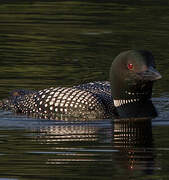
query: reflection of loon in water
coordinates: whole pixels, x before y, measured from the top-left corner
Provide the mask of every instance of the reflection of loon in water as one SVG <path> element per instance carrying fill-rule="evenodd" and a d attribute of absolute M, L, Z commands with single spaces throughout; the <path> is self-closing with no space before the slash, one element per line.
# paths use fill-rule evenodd
<path fill-rule="evenodd" d="M 83 162 L 90 162 L 88 161 L 97 162 L 106 162 L 111 164 L 111 166 L 116 166 L 113 161 L 117 161 L 116 164 L 120 164 L 121 168 L 126 168 L 126 165 L 130 169 L 138 169 L 146 171 L 146 173 L 152 173 L 152 171 L 155 167 L 153 151 L 152 128 L 150 119 L 142 119 L 138 120 L 132 119 L 124 119 L 120 120 L 115 120 L 113 124 L 109 121 L 105 122 L 102 124 L 97 123 L 83 124 L 71 124 L 65 124 L 47 127 L 43 127 L 40 129 L 38 141 L 45 144 L 51 144 L 53 149 L 59 150 L 63 151 L 53 159 L 48 159 L 48 163 L 60 165 L 70 163 L 74 163 L 78 161 L 83 167 Z"/>
<path fill-rule="evenodd" d="M 120 150 L 122 154 L 126 153 L 126 156 L 128 160 L 128 167 L 131 169 L 137 169 L 142 168 L 149 171 L 149 172 L 153 169 L 154 165 L 154 158 L 152 149 L 153 147 L 152 128 L 151 119 L 142 119 L 138 120 L 132 119 L 134 120 L 115 120 L 114 127 L 114 147 L 119 150 Z"/>

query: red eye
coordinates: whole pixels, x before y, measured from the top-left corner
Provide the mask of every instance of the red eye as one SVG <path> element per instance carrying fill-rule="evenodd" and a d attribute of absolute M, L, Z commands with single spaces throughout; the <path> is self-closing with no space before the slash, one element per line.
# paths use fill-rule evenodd
<path fill-rule="evenodd" d="M 134 66 L 132 66 L 134 65 L 130 63 L 129 65 L 128 63 L 128 69 L 131 70 L 132 70 Z"/>

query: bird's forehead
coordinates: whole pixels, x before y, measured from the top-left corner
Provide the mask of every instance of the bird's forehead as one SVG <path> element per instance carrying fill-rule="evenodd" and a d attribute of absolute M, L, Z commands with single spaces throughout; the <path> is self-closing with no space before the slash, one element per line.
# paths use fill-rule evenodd
<path fill-rule="evenodd" d="M 124 62 L 128 63 L 132 63 L 143 68 L 147 68 L 146 67 L 154 64 L 154 60 L 153 57 L 148 56 L 144 56 L 144 55 L 138 52 L 134 52 L 130 54 L 129 54 L 124 61 Z"/>

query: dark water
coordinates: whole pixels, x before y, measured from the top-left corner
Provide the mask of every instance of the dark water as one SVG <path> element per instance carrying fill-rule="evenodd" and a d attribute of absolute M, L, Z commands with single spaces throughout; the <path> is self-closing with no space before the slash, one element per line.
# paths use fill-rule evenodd
<path fill-rule="evenodd" d="M 92 123 L 68 123 L 27 118 L 15 116 L 9 112 L 0 112 L 0 179 L 36 179 L 88 179 L 93 180 L 97 179 L 138 180 L 142 179 L 144 180 L 169 179 L 169 143 L 168 139 L 169 135 L 169 98 L 168 94 L 169 90 L 169 67 L 168 50 L 169 46 L 168 39 L 169 26 L 168 22 L 169 18 L 169 10 L 168 1 L 163 2 L 157 1 L 93 1 L 78 1 L 72 0 L 68 1 L 64 0 L 60 1 L 13 1 L 0 1 L 0 98 L 6 97 L 9 91 L 20 88 L 33 89 L 40 89 L 48 87 L 61 85 L 70 86 L 81 83 L 98 80 L 108 80 L 109 68 L 114 57 L 120 52 L 125 50 L 134 48 L 139 49 L 149 49 L 154 55 L 156 60 L 157 68 L 162 73 L 163 79 L 157 82 L 154 88 L 153 100 L 159 112 L 159 117 L 152 120 L 125 121 L 99 120 Z"/>

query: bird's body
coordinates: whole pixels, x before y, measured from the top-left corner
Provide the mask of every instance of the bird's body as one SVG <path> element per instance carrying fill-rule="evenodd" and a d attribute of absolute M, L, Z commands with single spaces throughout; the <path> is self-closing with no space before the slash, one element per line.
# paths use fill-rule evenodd
<path fill-rule="evenodd" d="M 9 98 L 1 101 L 1 108 L 3 105 L 3 109 L 11 110 L 17 113 L 20 113 L 40 118 L 51 119 L 62 119 L 66 120 L 71 118 L 80 118 L 85 120 L 88 119 L 109 118 L 116 113 L 111 96 L 110 83 L 105 81 L 106 82 L 97 82 L 89 83 L 71 87 L 59 87 L 55 88 L 51 87 L 51 88 L 38 91 L 32 91 L 18 90 L 14 91 Z"/>
<path fill-rule="evenodd" d="M 160 74 L 155 70 L 154 59 L 150 52 L 144 51 L 138 51 L 130 50 L 122 53 L 116 57 L 112 64 L 110 74 L 110 82 L 106 81 L 100 82 L 93 82 L 71 87 L 63 87 L 51 88 L 38 91 L 31 91 L 17 90 L 12 92 L 10 97 L 1 101 L 0 104 L 1 109 L 10 110 L 30 116 L 47 119 L 61 119 L 68 120 L 74 118 L 86 120 L 87 119 L 98 119 L 109 118 L 113 116 L 128 117 L 151 116 L 156 113 L 155 109 L 151 107 L 151 114 L 144 113 L 144 107 L 148 108 L 149 105 L 152 105 L 150 98 L 151 98 L 153 81 L 161 78 Z"/>

